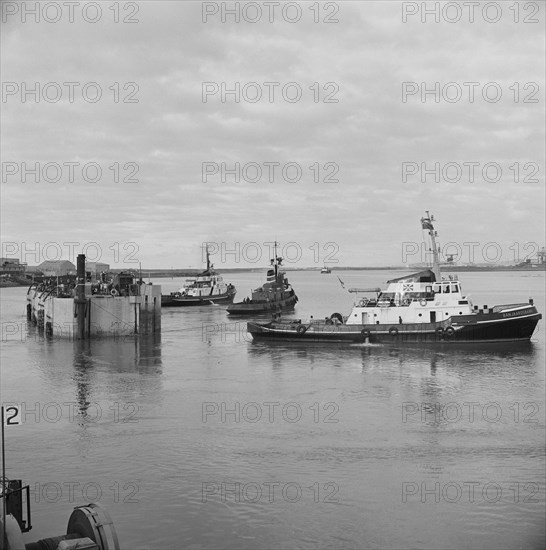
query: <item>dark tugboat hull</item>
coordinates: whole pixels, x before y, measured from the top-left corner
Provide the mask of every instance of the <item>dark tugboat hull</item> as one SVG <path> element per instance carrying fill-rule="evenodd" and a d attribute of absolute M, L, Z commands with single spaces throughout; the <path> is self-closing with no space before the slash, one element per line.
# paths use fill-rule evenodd
<path fill-rule="evenodd" d="M 285 300 L 282 300 L 270 302 L 256 302 L 251 301 L 247 303 L 241 302 L 230 305 L 227 309 L 227 314 L 238 315 L 266 314 L 268 313 L 272 314 L 283 311 L 289 311 L 294 309 L 298 300 L 296 296 L 294 295 Z"/>
<path fill-rule="evenodd" d="M 162 307 L 183 307 L 196 306 L 219 305 L 232 303 L 236 293 L 234 292 L 211 296 L 191 297 L 175 297 L 173 294 L 169 295 L 162 295 Z"/>
<path fill-rule="evenodd" d="M 533 307 L 504 318 L 495 313 L 476 316 L 472 319 L 451 318 L 437 323 L 431 323 L 388 325 L 337 325 L 322 321 L 305 325 L 300 322 L 272 322 L 264 324 L 248 322 L 247 329 L 255 339 L 286 340 L 294 340 L 314 342 L 345 342 L 352 343 L 407 344 L 477 343 L 517 341 L 530 340 L 538 322 L 542 317 Z"/>

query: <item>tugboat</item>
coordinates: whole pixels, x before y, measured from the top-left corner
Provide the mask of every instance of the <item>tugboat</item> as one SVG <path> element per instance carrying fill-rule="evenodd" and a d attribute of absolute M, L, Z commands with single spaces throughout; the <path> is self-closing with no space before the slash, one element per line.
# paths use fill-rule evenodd
<path fill-rule="evenodd" d="M 264 285 L 252 291 L 252 298 L 247 298 L 242 302 L 231 304 L 227 309 L 228 314 L 234 314 L 241 315 L 265 313 L 271 313 L 275 315 L 282 311 L 290 310 L 294 309 L 298 299 L 293 289 L 289 283 L 285 272 L 278 270 L 282 265 L 282 258 L 277 256 L 277 244 L 275 241 L 274 255 L 274 259 L 271 259 L 271 267 L 267 272 L 267 281 Z"/>
<path fill-rule="evenodd" d="M 384 290 L 379 288 L 365 289 L 352 288 L 348 292 L 359 293 L 371 292 L 376 295 L 369 298 L 363 298 L 356 302 L 350 314 L 344 317 L 339 313 L 333 313 L 329 318 L 303 323 L 299 320 L 276 320 L 263 324 L 248 322 L 247 329 L 255 339 L 270 339 L 338 342 L 399 344 L 428 343 L 463 343 L 517 341 L 529 340 L 542 316 L 533 304 L 532 298 L 526 303 L 500 305 L 489 308 L 486 304 L 481 308 L 473 304 L 469 297 L 463 294 L 461 284 L 455 276 L 442 277 L 440 270 L 439 251 L 436 242 L 437 233 L 433 228 L 434 217 L 427 212 L 425 217 L 421 219 L 422 229 L 428 230 L 433 258 L 433 268 L 387 281 L 388 287 Z"/>
<path fill-rule="evenodd" d="M 331 272 L 331 270 L 326 266 L 324 266 L 321 270 L 321 274 L 330 274 Z"/>
<path fill-rule="evenodd" d="M 208 247 L 206 249 L 206 259 L 207 265 L 206 270 L 194 278 L 187 279 L 183 287 L 176 292 L 166 295 L 162 295 L 161 300 L 161 307 L 199 306 L 221 304 L 232 302 L 236 293 L 235 287 L 231 284 L 227 284 L 223 282 L 223 278 L 214 270 L 214 266 L 210 262 Z"/>

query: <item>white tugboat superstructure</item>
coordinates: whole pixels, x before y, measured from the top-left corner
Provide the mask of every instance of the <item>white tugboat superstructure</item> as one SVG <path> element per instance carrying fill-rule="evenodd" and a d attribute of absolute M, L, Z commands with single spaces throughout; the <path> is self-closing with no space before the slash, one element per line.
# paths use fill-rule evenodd
<path fill-rule="evenodd" d="M 235 287 L 231 284 L 226 284 L 221 276 L 214 270 L 214 266 L 210 262 L 208 247 L 206 249 L 206 259 L 207 265 L 206 270 L 195 277 L 187 279 L 184 286 L 177 291 L 168 295 L 162 295 L 162 307 L 202 305 L 211 305 L 232 302 L 236 293 Z"/>
<path fill-rule="evenodd" d="M 455 276 L 442 277 L 440 267 L 438 247 L 436 243 L 437 233 L 434 229 L 433 224 L 434 219 L 427 211 L 427 216 L 421 219 L 422 228 L 427 230 L 431 241 L 431 250 L 433 260 L 431 269 L 387 281 L 388 286 L 385 290 L 377 289 L 365 289 L 351 288 L 348 292 L 376 292 L 376 298 L 363 298 L 356 303 L 351 313 L 346 320 L 346 325 L 367 324 L 395 324 L 418 323 L 434 323 L 453 316 L 471 314 L 473 310 L 473 305 L 469 297 L 463 295 L 460 280 Z"/>

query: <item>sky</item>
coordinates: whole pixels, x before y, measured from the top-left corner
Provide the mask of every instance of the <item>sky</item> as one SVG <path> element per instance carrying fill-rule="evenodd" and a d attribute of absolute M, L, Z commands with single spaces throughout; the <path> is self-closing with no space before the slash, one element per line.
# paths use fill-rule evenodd
<path fill-rule="evenodd" d="M 435 215 L 439 242 L 464 262 L 516 261 L 532 255 L 545 244 L 545 4 L 541 2 L 481 2 L 473 8 L 454 2 L 343 1 L 333 2 L 197 2 L 175 1 L 103 2 L 2 2 L 1 34 L 1 213 L 2 257 L 14 257 L 33 266 L 49 259 L 71 259 L 79 252 L 115 267 L 199 268 L 203 261 L 203 243 L 208 242 L 215 267 L 266 267 L 273 241 L 278 241 L 287 267 L 401 265 L 425 260 L 420 219 L 428 210 Z"/>

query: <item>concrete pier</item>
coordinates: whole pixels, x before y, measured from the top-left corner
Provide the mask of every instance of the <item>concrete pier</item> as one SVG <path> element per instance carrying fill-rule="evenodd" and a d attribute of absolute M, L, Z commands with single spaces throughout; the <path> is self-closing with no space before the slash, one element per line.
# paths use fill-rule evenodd
<path fill-rule="evenodd" d="M 85 275 L 78 274 L 75 285 L 39 284 L 31 286 L 27 293 L 27 319 L 33 322 L 49 336 L 73 339 L 84 339 L 98 337 L 117 337 L 133 334 L 149 334 L 161 331 L 161 286 L 144 283 L 131 274 L 116 274 L 110 282 L 98 282 L 94 284 L 85 281 Z"/>

